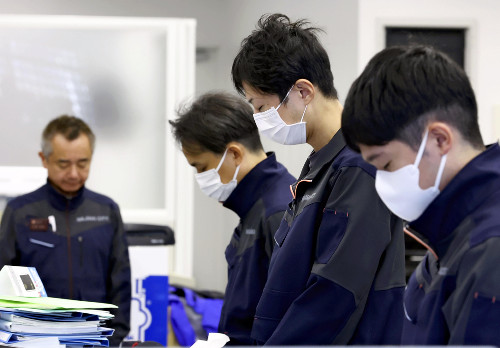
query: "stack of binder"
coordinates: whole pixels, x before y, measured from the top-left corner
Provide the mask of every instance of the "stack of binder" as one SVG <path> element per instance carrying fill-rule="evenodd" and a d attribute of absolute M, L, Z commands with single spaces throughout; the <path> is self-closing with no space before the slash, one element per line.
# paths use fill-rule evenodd
<path fill-rule="evenodd" d="M 105 321 L 113 318 L 112 314 L 105 309 L 118 307 L 110 304 L 72 300 L 48 297 L 36 269 L 32 267 L 13 266 L 5 265 L 0 271 L 0 346 L 17 347 L 57 348 L 66 347 L 109 347 L 108 337 L 112 335 L 114 330 L 104 327 Z"/>
<path fill-rule="evenodd" d="M 113 330 L 104 326 L 105 321 L 114 317 L 111 313 L 103 308 L 116 308 L 116 306 L 107 304 L 91 302 L 69 300 L 47 297 L 33 298 L 13 296 L 0 296 L 0 344 L 16 347 L 42 347 L 46 346 L 55 347 L 105 347 L 110 346 L 107 337 L 113 335 Z"/>

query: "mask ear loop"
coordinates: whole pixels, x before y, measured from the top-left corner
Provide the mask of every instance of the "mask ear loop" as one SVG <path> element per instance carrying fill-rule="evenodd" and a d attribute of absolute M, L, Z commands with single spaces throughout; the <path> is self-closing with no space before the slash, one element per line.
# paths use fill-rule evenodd
<path fill-rule="evenodd" d="M 439 184 L 440 183 L 446 162 L 447 158 L 447 154 L 446 154 L 442 156 L 438 170 L 438 172 L 435 180 L 434 187 L 438 188 Z M 419 167 L 418 166 L 423 154 L 428 137 L 428 128 L 425 133 L 416 158 L 415 162 L 415 166 Z"/>
<path fill-rule="evenodd" d="M 304 116 L 306 112 L 308 105 L 309 104 L 306 105 L 301 118 L 300 123 L 304 122 L 303 121 Z"/>
<path fill-rule="evenodd" d="M 232 180 L 236 180 L 236 178 L 238 174 L 240 167 L 240 165 L 238 165 L 236 169 Z"/>
<path fill-rule="evenodd" d="M 428 136 L 428 129 L 427 129 L 422 140 L 422 142 L 421 144 L 414 163 L 414 164 L 417 168 L 419 164 L 424 152 Z"/>
<path fill-rule="evenodd" d="M 223 163 L 227 153 L 228 148 L 227 147 L 217 167 L 216 168 L 216 172 L 218 172 Z"/>
<path fill-rule="evenodd" d="M 218 172 L 227 154 L 228 149 L 227 147 L 220 162 L 216 169 L 216 172 Z M 239 171 L 240 167 L 240 165 L 238 165 L 235 171 L 235 173 L 232 180 L 235 180 Z"/>
<path fill-rule="evenodd" d="M 444 154 L 441 159 L 440 164 L 436 178 L 435 182 L 434 187 L 438 188 L 439 185 L 441 180 L 442 174 L 443 174 L 446 161 L 447 157 L 447 154 Z"/>
<path fill-rule="evenodd" d="M 281 106 L 282 104 L 286 99 L 290 93 L 294 86 L 293 84 L 292 86 L 287 93 L 276 109 L 277 111 Z"/>

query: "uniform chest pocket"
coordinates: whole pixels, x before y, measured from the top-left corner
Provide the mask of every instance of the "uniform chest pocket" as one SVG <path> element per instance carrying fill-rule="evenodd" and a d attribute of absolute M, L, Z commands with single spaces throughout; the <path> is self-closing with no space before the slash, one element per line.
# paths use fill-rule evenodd
<path fill-rule="evenodd" d="M 414 273 L 410 278 L 406 290 L 405 289 L 403 304 L 404 308 L 404 312 L 407 320 L 409 320 L 412 324 L 416 324 L 418 320 L 419 313 L 425 294 L 423 287 L 417 280 Z"/>
<path fill-rule="evenodd" d="M 498 324 L 500 320 L 500 302 L 496 300 L 497 296 L 490 296 L 476 292 L 473 296 L 474 296 L 469 318 L 467 324 L 465 338 L 463 343 L 467 345 L 490 345 L 493 341 L 495 336 L 498 340 Z"/>
<path fill-rule="evenodd" d="M 337 210 L 325 209 L 322 218 L 318 234 L 316 253 L 316 259 L 318 263 L 323 264 L 327 263 L 335 252 L 340 244 L 345 234 L 348 222 L 348 214 Z"/>
<path fill-rule="evenodd" d="M 274 238 L 276 243 L 278 247 L 281 247 L 286 238 L 287 235 L 290 229 L 291 224 L 293 219 L 293 215 L 291 214 L 292 210 L 288 208 L 284 215 L 284 216 L 280 224 L 278 229 L 275 234 Z"/>
<path fill-rule="evenodd" d="M 65 241 L 64 237 L 62 237 L 51 232 L 28 232 L 18 236 L 18 248 L 22 251 L 21 258 L 23 263 L 28 262 L 35 264 L 42 262 L 59 254 L 61 247 Z"/>
<path fill-rule="evenodd" d="M 283 220 L 280 225 L 277 231 L 276 231 L 274 239 L 278 247 L 281 247 L 284 241 L 285 240 L 289 230 L 289 227 L 287 223 Z"/>
<path fill-rule="evenodd" d="M 55 246 L 55 244 L 54 243 L 50 243 L 42 240 L 33 238 L 29 238 L 29 242 L 36 245 L 43 246 L 41 247 L 54 248 Z"/>

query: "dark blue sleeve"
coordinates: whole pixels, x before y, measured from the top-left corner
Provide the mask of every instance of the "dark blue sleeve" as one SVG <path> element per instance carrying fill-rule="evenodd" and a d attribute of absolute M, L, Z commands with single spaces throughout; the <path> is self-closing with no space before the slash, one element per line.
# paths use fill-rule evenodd
<path fill-rule="evenodd" d="M 4 212 L 1 220 L 0 231 L 0 250 L 2 250 L 0 253 L 0 269 L 6 265 L 16 265 L 16 237 L 14 216 L 14 212 L 12 208 L 8 204 Z"/>
<path fill-rule="evenodd" d="M 224 333 L 229 336 L 231 340 L 227 345 L 252 345 L 253 341 L 250 336 L 254 319 L 255 311 L 267 278 L 269 263 L 274 243 L 274 234 L 280 222 L 283 215 L 283 211 L 279 211 L 268 217 L 262 216 L 262 220 L 259 221 L 259 231 L 257 231 L 258 238 L 241 255 L 237 255 L 239 250 L 230 244 L 226 250 L 226 257 L 229 269 L 228 276 L 228 283 L 225 294 L 224 305 L 221 315 L 219 326 L 219 331 Z"/>

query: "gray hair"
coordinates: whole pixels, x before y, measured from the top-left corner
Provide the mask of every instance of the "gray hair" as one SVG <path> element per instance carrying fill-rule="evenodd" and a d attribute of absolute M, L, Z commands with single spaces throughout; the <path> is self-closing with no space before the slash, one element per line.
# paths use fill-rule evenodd
<path fill-rule="evenodd" d="M 51 120 L 42 133 L 41 148 L 43 155 L 47 158 L 52 154 L 53 150 L 51 142 L 55 135 L 60 134 L 64 136 L 68 140 L 73 140 L 77 138 L 82 134 L 86 135 L 88 137 L 90 144 L 92 154 L 95 146 L 95 135 L 87 124 L 82 120 L 76 117 L 67 115 L 63 115 Z"/>

